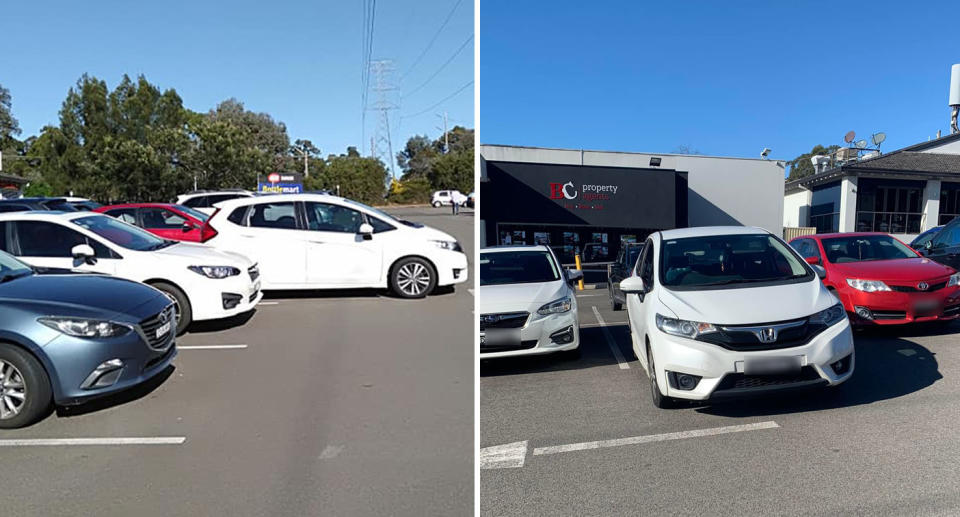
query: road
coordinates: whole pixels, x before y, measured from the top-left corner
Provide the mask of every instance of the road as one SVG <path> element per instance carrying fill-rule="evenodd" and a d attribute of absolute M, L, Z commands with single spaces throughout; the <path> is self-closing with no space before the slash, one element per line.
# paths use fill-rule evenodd
<path fill-rule="evenodd" d="M 245 324 L 196 326 L 178 341 L 181 350 L 173 372 L 160 383 L 98 405 L 50 417 L 30 428 L 0 433 L 3 457 L 0 504 L 3 515 L 151 515 L 174 516 L 221 515 L 469 515 L 473 509 L 474 471 L 473 413 L 474 363 L 472 348 L 460 345 L 473 340 L 472 280 L 450 292 L 419 300 L 400 300 L 375 291 L 276 293 L 267 297 Z M 470 210 L 454 218 L 447 209 L 390 209 L 397 215 L 445 230 L 461 240 L 472 263 L 474 218 Z M 106 438 L 108 445 L 71 445 L 39 446 L 8 441 L 20 439 Z M 112 444 L 115 438 L 164 438 L 175 443 Z"/>
<path fill-rule="evenodd" d="M 612 312 L 605 290 L 578 293 L 583 357 L 575 361 L 548 357 L 484 361 L 481 365 L 481 515 L 491 515 L 894 515 L 960 515 L 960 457 L 960 353 L 960 322 L 945 326 L 856 332 L 856 370 L 853 379 L 833 392 L 800 393 L 775 399 L 732 402 L 715 406 L 691 405 L 675 410 L 658 410 L 652 406 L 646 375 L 630 350 L 626 311 Z M 619 364 L 607 341 L 607 334 L 625 362 Z"/>

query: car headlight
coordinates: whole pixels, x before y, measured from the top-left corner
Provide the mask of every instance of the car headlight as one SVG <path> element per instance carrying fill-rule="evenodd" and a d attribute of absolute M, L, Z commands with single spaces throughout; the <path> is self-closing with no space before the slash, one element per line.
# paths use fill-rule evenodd
<path fill-rule="evenodd" d="M 227 266 L 189 266 L 188 269 L 194 272 L 212 279 L 220 279 L 241 274 L 238 268 Z"/>
<path fill-rule="evenodd" d="M 868 292 L 891 291 L 891 289 L 884 282 L 876 280 L 866 280 L 849 278 L 845 280 L 849 286 L 860 291 Z"/>
<path fill-rule="evenodd" d="M 658 329 L 665 333 L 676 336 L 695 339 L 701 335 L 716 332 L 717 328 L 713 324 L 669 318 L 660 314 L 656 314 L 656 325 Z"/>
<path fill-rule="evenodd" d="M 440 248 L 443 249 L 453 251 L 462 252 L 462 247 L 458 241 L 434 240 L 430 242 L 432 242 Z"/>
<path fill-rule="evenodd" d="M 37 319 L 39 322 L 51 328 L 69 336 L 87 338 L 104 338 L 121 336 L 131 331 L 132 327 L 125 324 L 104 320 L 61 317 L 46 317 Z"/>
<path fill-rule="evenodd" d="M 541 315 L 546 315 L 562 313 L 570 311 L 572 307 L 572 302 L 571 297 L 565 295 L 565 297 L 555 300 L 540 307 L 537 312 Z"/>
<path fill-rule="evenodd" d="M 950 276 L 947 284 L 948 288 L 950 286 L 960 285 L 960 272 L 959 272 Z"/>
<path fill-rule="evenodd" d="M 830 326 L 840 321 L 845 318 L 846 313 L 842 303 L 838 303 L 809 317 L 809 322 L 812 324 L 817 324 L 826 326 Z"/>

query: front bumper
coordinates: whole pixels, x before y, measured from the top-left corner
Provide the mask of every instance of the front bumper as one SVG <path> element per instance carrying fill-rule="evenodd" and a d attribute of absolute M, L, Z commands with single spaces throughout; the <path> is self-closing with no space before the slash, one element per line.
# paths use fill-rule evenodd
<path fill-rule="evenodd" d="M 849 322 L 845 319 L 824 331 L 802 346 L 762 351 L 734 351 L 709 343 L 667 335 L 654 328 L 650 336 L 661 392 L 667 396 L 681 399 L 702 400 L 723 398 L 821 385 L 837 385 L 849 379 L 854 370 L 854 349 L 853 338 Z M 780 357 L 799 355 L 802 375 L 794 377 L 744 375 L 744 362 L 747 358 Z M 702 377 L 693 390 L 681 390 L 671 386 L 665 371 Z M 835 373 L 831 364 L 850 356 L 848 368 L 841 374 Z"/>
<path fill-rule="evenodd" d="M 870 293 L 858 291 L 851 288 L 842 290 L 840 297 L 853 325 L 860 326 L 885 325 L 898 325 L 919 322 L 956 319 L 960 314 L 960 287 L 954 286 L 931 292 L 907 292 L 889 291 Z M 871 312 L 872 318 L 865 318 L 857 314 L 857 307 L 865 308 Z M 917 305 L 927 303 L 927 308 Z"/>
<path fill-rule="evenodd" d="M 247 312 L 253 309 L 262 298 L 260 279 L 251 280 L 247 272 L 243 272 L 239 275 L 222 279 L 213 279 L 201 278 L 192 285 L 192 289 L 187 294 L 191 302 L 194 321 L 226 318 Z M 226 300 L 235 300 L 236 296 L 240 298 L 236 304 L 226 302 Z"/>
<path fill-rule="evenodd" d="M 569 312 L 544 316 L 534 313 L 528 318 L 526 323 L 520 330 L 520 348 L 505 349 L 496 347 L 480 347 L 480 359 L 485 359 L 545 354 L 574 350 L 579 347 L 579 322 L 575 305 Z M 563 344 L 554 343 L 552 336 L 569 330 L 573 336 L 572 342 Z"/>
<path fill-rule="evenodd" d="M 466 255 L 458 251 L 447 251 L 432 258 L 435 267 L 437 268 L 438 286 L 446 286 L 466 282 L 469 276 L 468 271 L 468 264 Z"/>

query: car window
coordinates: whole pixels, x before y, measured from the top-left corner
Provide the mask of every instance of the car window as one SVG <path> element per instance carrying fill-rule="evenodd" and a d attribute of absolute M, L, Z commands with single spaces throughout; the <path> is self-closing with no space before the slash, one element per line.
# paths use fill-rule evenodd
<path fill-rule="evenodd" d="M 108 215 L 130 224 L 136 224 L 135 208 L 122 208 L 118 209 L 114 209 L 104 212 Z"/>
<path fill-rule="evenodd" d="M 237 225 L 242 226 L 246 226 L 245 216 L 249 207 L 243 206 L 244 207 L 239 207 L 233 210 L 231 214 L 226 218 L 231 222 Z"/>
<path fill-rule="evenodd" d="M 9 212 L 28 211 L 32 210 L 28 206 L 19 204 L 0 204 L 0 212 Z"/>
<path fill-rule="evenodd" d="M 251 206 L 251 214 L 249 218 L 249 226 L 263 228 L 293 229 L 297 229 L 297 224 L 295 206 L 294 202 L 280 202 L 276 203 L 262 203 Z"/>
<path fill-rule="evenodd" d="M 208 196 L 208 206 L 212 206 L 220 202 L 235 199 L 242 197 L 247 197 L 240 194 L 219 194 L 215 195 Z"/>
<path fill-rule="evenodd" d="M 785 243 L 768 234 L 734 234 L 670 239 L 664 240 L 660 254 L 660 283 L 670 289 L 688 290 L 726 286 L 736 287 L 736 284 L 760 284 L 775 285 L 807 281 L 813 276 L 813 271 L 796 256 Z"/>
<path fill-rule="evenodd" d="M 32 257 L 72 257 L 72 247 L 82 244 L 87 244 L 94 248 L 95 256 L 102 258 L 110 257 L 110 250 L 94 239 L 90 239 L 78 232 L 59 224 L 42 221 L 16 221 L 16 228 L 17 240 L 19 244 L 19 256 Z"/>
<path fill-rule="evenodd" d="M 308 230 L 348 233 L 358 233 L 360 225 L 364 222 L 363 216 L 360 212 L 340 205 L 315 202 L 305 202 Z"/>
<path fill-rule="evenodd" d="M 187 220 L 186 218 L 169 210 L 161 208 L 142 208 L 141 213 L 144 228 L 155 229 L 181 229 Z"/>
<path fill-rule="evenodd" d="M 932 247 L 956 246 L 960 241 L 960 217 L 945 226 L 932 238 Z"/>
<path fill-rule="evenodd" d="M 368 215 L 367 218 L 374 230 L 374 233 L 380 233 L 388 231 L 395 230 L 396 227 L 386 222 L 374 217 Z"/>
<path fill-rule="evenodd" d="M 141 228 L 101 214 L 95 214 L 73 219 L 72 223 L 93 233 L 119 246 L 129 249 L 140 251 L 152 251 L 174 245 L 176 241 L 163 239 Z"/>
<path fill-rule="evenodd" d="M 842 263 L 913 258 L 917 256 L 914 251 L 894 238 L 884 235 L 870 235 L 866 236 L 852 236 L 824 239 L 823 244 L 829 263 Z"/>
<path fill-rule="evenodd" d="M 547 251 L 515 251 L 480 253 L 480 286 L 493 285 L 552 282 L 561 279 L 560 271 L 552 255 Z"/>
<path fill-rule="evenodd" d="M 638 274 L 643 280 L 648 289 L 653 286 L 653 274 L 654 270 L 653 263 L 653 252 L 652 254 L 653 245 L 652 241 L 647 241 L 647 243 L 644 247 L 644 251 L 638 263 L 639 267 Z"/>
<path fill-rule="evenodd" d="M 208 196 L 197 196 L 185 200 L 182 204 L 185 206 L 193 208 L 202 208 L 209 207 L 210 205 Z"/>
<path fill-rule="evenodd" d="M 175 208 L 181 212 L 202 222 L 205 222 L 209 219 L 210 215 L 188 207 L 180 205 L 175 205 Z"/>

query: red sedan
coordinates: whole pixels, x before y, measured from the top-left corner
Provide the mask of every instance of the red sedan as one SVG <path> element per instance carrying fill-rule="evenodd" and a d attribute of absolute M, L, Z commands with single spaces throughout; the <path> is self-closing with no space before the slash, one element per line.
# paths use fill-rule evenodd
<path fill-rule="evenodd" d="M 808 263 L 821 266 L 827 271 L 823 283 L 840 299 L 854 324 L 876 324 L 883 325 L 953 319 L 960 315 L 960 273 L 949 267 L 923 257 L 900 241 L 884 233 L 837 233 L 802 236 L 793 239 L 789 242 Z"/>
<path fill-rule="evenodd" d="M 205 242 L 218 234 L 207 222 L 210 216 L 192 208 L 180 205 L 164 203 L 133 203 L 98 207 L 95 211 L 115 217 L 125 222 L 139 226 L 163 238 L 178 241 Z"/>

